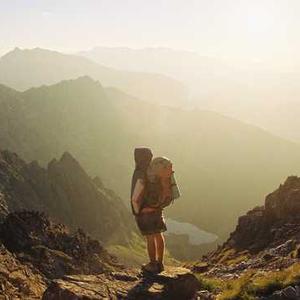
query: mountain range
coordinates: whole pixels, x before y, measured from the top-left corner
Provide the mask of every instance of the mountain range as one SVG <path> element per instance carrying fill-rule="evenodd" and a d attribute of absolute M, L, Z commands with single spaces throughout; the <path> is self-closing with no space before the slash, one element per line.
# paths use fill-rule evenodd
<path fill-rule="evenodd" d="M 65 54 L 40 48 L 30 49 L 24 49 L 16 48 L 0 58 L 0 83 L 7 85 L 18 90 L 24 90 L 29 88 L 47 84 L 53 84 L 63 80 L 76 78 L 82 76 L 89 76 L 97 80 L 100 80 L 103 85 L 107 87 L 112 86 L 120 88 L 127 93 L 148 101 L 159 103 L 171 104 L 177 106 L 182 104 L 186 97 L 186 90 L 184 85 L 180 82 L 167 76 L 156 73 L 134 72 L 109 68 L 82 57 L 75 55 Z"/>
<path fill-rule="evenodd" d="M 120 264 L 99 242 L 88 235 L 81 229 L 71 232 L 65 225 L 56 223 L 46 217 L 45 213 L 34 211 L 22 211 L 9 213 L 0 220 L 0 257 L 1 261 L 0 276 L 0 296 L 4 298 L 19 299 L 69 300 L 76 299 L 99 300 L 103 299 L 150 300 L 190 300 L 194 299 L 211 300 L 231 300 L 235 299 L 248 300 L 297 300 L 300 296 L 299 274 L 300 270 L 300 243 L 299 230 L 300 226 L 299 211 L 300 177 L 291 176 L 273 192 L 266 196 L 264 205 L 252 209 L 238 219 L 237 226 L 225 243 L 195 262 L 184 263 L 183 268 L 166 265 L 164 271 L 158 274 L 149 274 L 141 272 L 137 269 Z M 4 151 L 2 155 L 16 159 L 15 154 L 10 154 Z M 6 182 L 2 177 L 0 183 Z"/>
<path fill-rule="evenodd" d="M 2 85 L 0 96 L 0 131 L 1 147 L 18 152 L 26 161 L 38 160 L 44 165 L 65 151 L 71 152 L 91 176 L 99 175 L 105 185 L 111 188 L 124 199 L 128 206 L 130 179 L 134 167 L 133 150 L 136 146 L 142 145 L 151 146 L 155 155 L 165 155 L 173 161 L 182 195 L 165 213 L 172 219 L 193 224 L 205 230 L 216 234 L 222 239 L 226 238 L 235 223 L 236 217 L 251 207 L 258 204 L 264 195 L 286 176 L 299 173 L 300 167 L 300 146 L 296 144 L 272 135 L 261 129 L 215 113 L 195 109 L 189 110 L 149 103 L 135 98 L 115 88 L 105 88 L 98 82 L 88 77 L 82 77 L 75 80 L 64 81 L 54 85 L 30 89 L 21 93 Z"/>
<path fill-rule="evenodd" d="M 126 84 L 120 87 L 115 76 L 131 76 L 133 72 L 113 71 L 114 76 L 105 75 L 116 86 L 111 87 L 88 76 L 78 76 L 74 62 L 81 58 L 38 49 L 27 51 L 17 49 L 0 60 L 0 76 L 6 84 L 0 86 L 0 298 L 57 300 L 78 299 L 145 299 L 177 300 L 206 299 L 231 300 L 235 299 L 282 300 L 300 299 L 300 234 L 300 178 L 296 176 L 300 169 L 300 145 L 257 127 L 214 112 L 194 108 L 171 98 L 148 98 L 136 92 L 141 73 L 133 80 L 133 90 Z M 149 146 L 156 157 L 162 155 L 169 157 L 172 161 L 182 196 L 164 211 L 168 226 L 174 226 L 167 237 L 166 269 L 159 274 L 149 276 L 132 266 L 145 260 L 146 249 L 136 231 L 134 220 L 129 210 L 130 180 L 134 166 L 133 151 L 136 146 Z M 190 243 L 190 236 L 184 234 L 184 227 L 196 234 L 206 229 L 205 236 L 224 243 L 216 247 L 216 243 L 201 245 Z M 177 258 L 198 260 L 184 263 L 183 267 L 175 267 L 179 262 L 171 259 L 168 251 Z M 85 63 L 94 65 L 98 72 L 103 67 L 84 58 Z M 200 257 L 211 248 L 215 250 Z M 26 78 L 26 72 L 35 76 Z M 288 176 L 284 183 L 274 188 Z M 152 85 L 153 76 L 148 74 Z"/>
<path fill-rule="evenodd" d="M 70 229 L 75 230 L 81 228 L 98 239 L 104 244 L 119 244 L 128 245 L 132 238 L 132 235 L 135 230 L 132 219 L 123 202 L 113 191 L 105 188 L 99 177 L 91 178 L 70 153 L 65 152 L 59 160 L 55 159 L 51 160 L 46 168 L 41 167 L 36 160 L 28 164 L 16 154 L 8 151 L 0 151 L 0 221 L 4 219 L 8 214 L 16 211 L 29 210 L 33 210 L 46 213 L 53 219 L 59 222 L 66 224 Z"/>
<path fill-rule="evenodd" d="M 300 105 L 299 100 L 300 90 L 298 85 L 300 74 L 299 69 L 281 66 L 268 65 L 263 62 L 256 62 L 230 61 L 221 58 L 202 56 L 196 52 L 163 48 L 152 48 L 136 49 L 117 47 L 97 47 L 90 50 L 80 52 L 79 55 L 110 67 L 138 72 L 154 72 L 175 78 L 183 83 L 187 87 L 189 98 L 184 102 L 184 106 L 191 106 L 206 110 L 212 110 L 264 128 L 272 133 L 300 142 L 300 125 L 298 116 Z"/>

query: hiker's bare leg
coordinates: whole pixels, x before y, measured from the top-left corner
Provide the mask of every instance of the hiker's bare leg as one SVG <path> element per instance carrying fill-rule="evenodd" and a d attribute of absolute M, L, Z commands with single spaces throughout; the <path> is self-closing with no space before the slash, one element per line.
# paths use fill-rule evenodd
<path fill-rule="evenodd" d="M 155 234 L 156 253 L 156 259 L 159 263 L 163 263 L 164 254 L 165 246 L 165 240 L 163 234 L 164 233 L 157 233 L 159 234 Z"/>
<path fill-rule="evenodd" d="M 156 259 L 156 252 L 155 239 L 155 235 L 146 235 L 147 245 L 147 249 L 149 258 L 151 262 L 154 262 Z"/>

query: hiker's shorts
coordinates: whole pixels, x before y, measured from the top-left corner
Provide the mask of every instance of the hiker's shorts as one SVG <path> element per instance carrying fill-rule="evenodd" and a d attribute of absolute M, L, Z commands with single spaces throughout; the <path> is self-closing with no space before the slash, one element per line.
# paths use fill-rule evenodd
<path fill-rule="evenodd" d="M 137 225 L 142 235 L 149 235 L 157 233 L 165 232 L 167 229 L 165 221 L 162 213 L 162 209 L 157 211 L 151 212 L 141 214 L 135 217 L 136 219 Z"/>

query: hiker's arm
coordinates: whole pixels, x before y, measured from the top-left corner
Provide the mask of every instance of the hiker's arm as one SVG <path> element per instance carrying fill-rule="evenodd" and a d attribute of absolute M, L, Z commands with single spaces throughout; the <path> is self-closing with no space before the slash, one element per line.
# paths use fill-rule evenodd
<path fill-rule="evenodd" d="M 135 185 L 131 200 L 134 214 L 139 214 L 141 208 L 143 195 L 144 195 L 145 184 L 143 179 L 138 179 Z"/>

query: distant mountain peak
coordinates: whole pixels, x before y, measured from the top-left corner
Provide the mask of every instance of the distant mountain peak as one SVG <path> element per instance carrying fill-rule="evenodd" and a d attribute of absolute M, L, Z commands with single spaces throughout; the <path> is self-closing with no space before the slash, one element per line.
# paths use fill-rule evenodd
<path fill-rule="evenodd" d="M 68 160 L 72 160 L 72 161 L 76 159 L 70 154 L 71 153 L 67 151 L 65 152 L 64 152 L 60 160 L 61 161 Z"/>
<path fill-rule="evenodd" d="M 65 152 L 59 159 L 54 159 L 48 164 L 48 168 L 43 168 L 36 162 L 27 163 L 19 158 L 17 154 L 7 151 L 0 151 L 0 222 L 8 212 L 19 211 L 25 209 L 41 211 L 45 212 L 56 219 L 61 220 L 73 229 L 80 227 L 93 234 L 99 239 L 104 242 L 110 240 L 119 241 L 124 244 L 131 234 L 133 227 L 132 219 L 121 199 L 116 195 L 108 192 L 104 193 L 99 189 L 101 180 L 97 180 L 98 186 L 86 172 L 79 163 L 69 152 Z M 119 224 L 111 221 L 121 215 Z M 101 213 L 101 218 L 95 217 L 95 210 L 97 216 Z M 102 183 L 102 189 L 106 190 Z M 114 205 L 110 205 L 113 201 Z"/>
<path fill-rule="evenodd" d="M 86 178 L 87 177 L 89 177 L 87 175 L 76 159 L 68 152 L 67 151 L 63 153 L 59 160 L 55 158 L 51 160 L 49 164 L 48 163 L 48 168 L 49 172 L 54 172 L 59 171 L 59 172 L 63 169 L 67 171 L 67 172 L 71 171 L 73 174 L 76 173 L 84 173 Z"/>
<path fill-rule="evenodd" d="M 15 47 L 14 49 L 7 53 L 17 53 L 22 52 L 22 49 L 18 47 Z"/>
<path fill-rule="evenodd" d="M 30 95 L 36 92 L 43 92 L 46 90 L 52 90 L 58 92 L 62 92 L 65 94 L 68 90 L 68 94 L 77 95 L 77 96 L 81 95 L 85 97 L 93 92 L 99 96 L 104 96 L 104 89 L 102 85 L 99 81 L 93 79 L 86 75 L 82 76 L 72 79 L 67 79 L 54 84 L 47 85 L 43 85 L 39 87 L 34 87 L 27 90 L 22 94 L 26 95 Z"/>
<path fill-rule="evenodd" d="M 48 169 L 50 169 L 55 165 L 57 164 L 57 160 L 58 159 L 54 158 L 48 163 Z"/>
<path fill-rule="evenodd" d="M 95 83 L 100 84 L 99 81 L 95 80 L 94 79 L 87 75 L 82 75 L 84 76 L 81 76 L 75 79 L 75 81 L 85 83 L 93 83 L 93 84 Z"/>
<path fill-rule="evenodd" d="M 0 57 L 1 60 L 8 59 L 12 57 L 14 57 L 21 52 L 22 52 L 22 49 L 18 48 L 20 47 L 16 47 L 12 50 L 11 50 L 3 55 L 4 56 Z"/>
<path fill-rule="evenodd" d="M 38 47 L 32 48 L 25 48 L 15 47 L 15 48 L 6 53 L 5 55 L 18 54 L 28 52 L 28 53 L 31 52 L 47 52 L 51 53 L 52 52 L 59 53 L 59 52 Z"/>
<path fill-rule="evenodd" d="M 22 51 L 25 50 L 19 47 L 15 47 L 14 49 L 8 52 L 9 53 L 15 53 L 13 52 L 17 53 Z"/>
<path fill-rule="evenodd" d="M 100 82 L 91 78 L 90 76 L 84 75 L 85 76 L 81 76 L 77 77 L 78 78 L 64 80 L 56 84 L 57 85 L 67 85 L 65 84 L 72 85 L 82 85 L 93 86 L 97 86 L 102 88 L 102 86 Z"/>
<path fill-rule="evenodd" d="M 64 166 L 68 168 L 68 169 L 72 169 L 71 168 L 75 171 L 76 170 L 78 172 L 83 172 L 85 173 L 83 169 L 78 162 L 68 151 L 64 152 L 59 161 L 59 164 Z"/>

